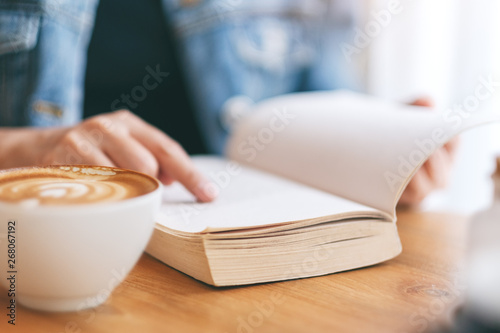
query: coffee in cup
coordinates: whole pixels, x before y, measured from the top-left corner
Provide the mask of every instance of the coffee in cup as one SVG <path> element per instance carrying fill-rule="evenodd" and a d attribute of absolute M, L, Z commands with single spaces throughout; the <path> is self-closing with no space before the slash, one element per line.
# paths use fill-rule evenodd
<path fill-rule="evenodd" d="M 128 199 L 146 194 L 155 190 L 158 186 L 157 181 L 137 172 L 114 168 L 105 167 L 73 166 L 55 166 L 47 167 L 21 168 L 7 172 L 0 171 L 0 201 L 24 204 L 39 205 L 72 205 L 110 202 Z"/>
<path fill-rule="evenodd" d="M 73 166 L 32 167 L 6 170 L 0 170 L 0 282 L 9 290 L 13 290 L 12 299 L 30 308 L 52 311 L 74 311 L 96 306 L 104 302 L 115 288 L 126 276 L 135 264 L 145 248 L 154 228 L 154 218 L 161 201 L 161 185 L 158 180 L 144 174 L 119 168 L 77 165 Z"/>

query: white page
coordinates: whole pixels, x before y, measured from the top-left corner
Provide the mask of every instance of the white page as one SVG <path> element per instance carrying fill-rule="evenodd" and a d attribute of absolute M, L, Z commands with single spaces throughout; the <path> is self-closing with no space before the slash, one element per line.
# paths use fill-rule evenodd
<path fill-rule="evenodd" d="M 157 219 L 157 223 L 174 230 L 186 232 L 195 232 L 229 230 L 274 224 L 284 223 L 338 214 L 337 218 L 342 217 L 383 217 L 379 212 L 373 209 L 291 181 L 242 166 L 217 157 L 200 157 L 192 157 L 198 168 L 217 184 L 220 190 L 218 198 L 213 203 L 196 203 L 193 196 L 177 183 L 164 189 L 164 195 L 161 213 Z"/>
<path fill-rule="evenodd" d="M 393 216 L 396 203 L 410 178 L 431 153 L 459 131 L 486 121 L 483 117 L 464 117 L 459 119 L 457 114 L 444 114 L 418 107 L 406 106 L 388 102 L 364 95 L 343 91 L 339 92 L 320 92 L 285 95 L 256 104 L 250 114 L 238 123 L 229 141 L 227 154 L 230 159 L 270 172 L 378 209 Z"/>

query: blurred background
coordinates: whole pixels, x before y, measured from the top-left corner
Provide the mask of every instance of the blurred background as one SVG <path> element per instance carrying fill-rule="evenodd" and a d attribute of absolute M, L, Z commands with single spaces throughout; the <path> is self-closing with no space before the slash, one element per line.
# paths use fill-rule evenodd
<path fill-rule="evenodd" d="M 383 26 L 382 19 L 378 19 L 380 30 L 376 26 L 377 18 L 383 10 L 387 10 L 394 1 L 380 0 L 360 0 L 358 29 L 372 34 L 367 47 L 351 57 L 364 74 L 366 92 L 379 96 L 404 102 L 410 101 L 420 96 L 427 96 L 433 99 L 438 109 L 445 110 L 464 103 L 467 96 L 474 95 L 475 88 L 480 84 L 480 78 L 494 77 L 494 81 L 500 82 L 500 21 L 497 16 L 500 11 L 500 2 L 492 0 L 467 1 L 463 0 L 418 1 L 406 0 L 396 1 L 399 5 L 399 13 L 391 16 L 389 23 Z M 494 170 L 494 156 L 500 155 L 500 125 L 490 125 L 482 128 L 473 130 L 463 135 L 451 183 L 448 189 L 428 197 L 424 203 L 424 209 L 449 210 L 469 214 L 490 205 L 493 190 L 490 175 Z M 477 112 L 500 112 L 500 87 L 496 87 L 493 97 L 481 101 Z"/>
<path fill-rule="evenodd" d="M 500 2 L 496 0 L 467 1 L 463 0 L 330 0 L 333 17 L 340 27 L 353 25 L 355 31 L 350 43 L 337 45 L 343 50 L 336 49 L 340 57 L 331 60 L 339 63 L 335 69 L 340 73 L 346 68 L 356 68 L 362 81 L 360 89 L 370 94 L 406 103 L 421 97 L 431 97 L 438 110 L 447 110 L 464 104 L 467 97 L 474 96 L 476 87 L 484 80 L 500 81 L 500 21 L 497 17 L 500 10 Z M 184 129 L 196 122 L 190 112 L 177 113 L 175 123 L 168 117 L 158 117 L 155 110 L 190 109 L 195 98 L 186 94 L 183 81 L 174 54 L 169 53 L 174 44 L 171 36 L 164 30 L 160 0 L 139 3 L 134 0 L 123 0 L 117 12 L 116 1 L 102 0 L 98 12 L 93 38 L 89 48 L 86 87 L 85 117 L 108 111 L 112 101 L 124 92 L 129 92 L 144 77 L 144 64 L 157 64 L 171 75 L 159 89 L 149 92 L 148 98 L 132 110 L 159 127 L 181 142 L 191 154 L 205 153 L 201 138 Z M 493 189 L 490 176 L 494 168 L 494 156 L 500 155 L 500 125 L 491 125 L 470 131 L 463 135 L 450 186 L 446 189 L 428 197 L 422 206 L 428 210 L 446 210 L 469 214 L 489 206 Z M 279 30 L 263 32 L 263 44 L 257 52 L 262 52 L 265 65 L 271 66 L 268 59 L 274 59 L 278 66 L 288 45 Z M 495 89 L 492 97 L 480 101 L 477 112 L 500 112 L 500 86 Z M 220 17 L 246 2 L 239 0 L 219 0 Z M 261 82 L 255 81 L 252 98 L 259 100 L 267 97 Z M 199 0 L 179 1 L 180 6 L 195 8 Z M 292 4 L 314 5 L 315 1 L 307 0 L 303 2 L 287 0 Z M 346 17 L 353 17 L 353 21 L 343 22 Z"/>

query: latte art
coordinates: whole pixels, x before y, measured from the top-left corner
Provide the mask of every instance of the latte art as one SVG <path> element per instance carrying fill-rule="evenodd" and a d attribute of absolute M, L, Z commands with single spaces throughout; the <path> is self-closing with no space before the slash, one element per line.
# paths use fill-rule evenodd
<path fill-rule="evenodd" d="M 102 167 L 62 166 L 50 166 L 52 167 L 29 168 L 0 172 L 0 201 L 15 202 L 30 205 L 51 205 L 80 204 L 118 201 L 142 195 L 154 191 L 158 186 L 155 180 L 145 175 L 131 171 L 114 168 Z"/>
<path fill-rule="evenodd" d="M 42 177 L 44 178 L 31 178 L 26 180 L 16 181 L 0 186 L 0 190 L 2 193 L 1 197 L 7 196 L 11 198 L 15 201 L 19 201 L 27 198 L 36 199 L 41 203 L 47 204 L 52 201 L 81 202 L 108 201 L 116 201 L 128 198 L 127 189 L 116 183 L 104 181 L 90 181 L 74 179 L 75 180 L 62 180 L 58 178 Z"/>

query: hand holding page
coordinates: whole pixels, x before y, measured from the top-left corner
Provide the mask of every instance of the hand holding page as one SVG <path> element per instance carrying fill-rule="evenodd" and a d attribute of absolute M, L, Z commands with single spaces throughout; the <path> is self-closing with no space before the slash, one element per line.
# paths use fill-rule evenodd
<path fill-rule="evenodd" d="M 422 112 L 410 106 L 404 106 L 349 92 L 319 92 L 294 94 L 273 98 L 255 105 L 251 113 L 239 122 L 229 140 L 227 160 L 215 157 L 194 157 L 195 164 L 218 185 L 219 200 L 208 204 L 199 204 L 181 187 L 166 187 L 161 217 L 147 251 L 152 255 L 171 266 L 209 284 L 220 286 L 274 281 L 321 275 L 371 265 L 394 257 L 402 251 L 396 227 L 395 205 L 404 188 L 418 168 L 432 152 L 463 129 L 485 122 L 482 118 L 456 126 L 440 113 Z"/>

